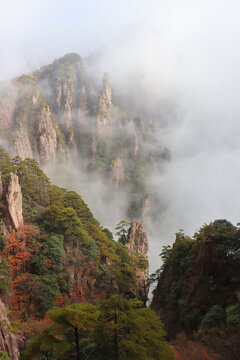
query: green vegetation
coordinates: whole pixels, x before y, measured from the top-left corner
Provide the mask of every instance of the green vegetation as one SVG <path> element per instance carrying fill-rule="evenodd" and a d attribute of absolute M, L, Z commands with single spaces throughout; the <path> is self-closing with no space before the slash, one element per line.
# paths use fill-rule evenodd
<path fill-rule="evenodd" d="M 102 228 L 80 196 L 76 193 L 52 185 L 35 160 L 29 159 L 22 160 L 18 157 L 11 159 L 1 148 L 1 167 L 4 189 L 6 189 L 10 172 L 14 172 L 18 175 L 23 195 L 23 213 L 26 226 L 38 225 L 40 232 L 38 236 L 29 237 L 29 230 L 24 229 L 23 233 L 29 238 L 27 246 L 22 241 L 22 232 L 17 232 L 11 236 L 16 237 L 17 245 L 24 257 L 24 265 L 20 265 L 9 273 L 6 262 L 12 256 L 13 246 L 7 245 L 10 250 L 6 250 L 6 244 L 2 243 L 3 258 L 0 271 L 3 275 L 0 286 L 3 293 L 16 281 L 16 299 L 21 297 L 21 301 L 16 300 L 20 305 L 14 308 L 23 317 L 30 316 L 35 310 L 39 317 L 60 300 L 67 304 L 77 300 L 81 301 L 85 299 L 92 298 L 118 292 L 133 296 L 136 280 L 136 267 L 146 267 L 145 262 L 141 258 L 136 265 L 123 244 L 114 241 L 110 231 Z M 6 210 L 5 197 L 1 199 L 2 222 L 8 225 L 9 221 Z"/>
<path fill-rule="evenodd" d="M 165 334 L 162 323 L 156 314 L 152 310 L 143 307 L 141 302 L 136 299 L 127 300 L 121 296 L 115 295 L 105 301 L 98 307 L 88 303 L 73 304 L 69 306 L 61 307 L 56 307 L 47 312 L 47 318 L 53 323 L 46 328 L 42 334 L 32 339 L 27 345 L 22 357 L 23 360 L 34 359 L 38 359 L 41 353 L 42 359 L 52 359 L 64 360 L 69 358 L 98 360 L 111 359 L 115 360 L 132 359 L 141 360 L 158 359 L 173 360 L 174 357 L 165 339 Z"/>
<path fill-rule="evenodd" d="M 34 353 L 38 359 L 67 359 L 73 356 L 79 358 L 87 355 L 89 359 L 104 359 L 111 357 L 119 359 L 171 359 L 172 355 L 164 339 L 165 334 L 159 319 L 151 310 L 142 307 L 140 301 L 131 299 L 139 292 L 140 282 L 135 270 L 147 270 L 148 261 L 140 255 L 130 255 L 125 246 L 128 242 L 129 222 L 119 224 L 118 233 L 119 241 L 115 242 L 112 234 L 107 228 L 102 228 L 80 196 L 76 193 L 52 185 L 35 160 L 16 157 L 11 159 L 1 146 L 0 149 L 0 170 L 3 187 L 3 195 L 0 200 L 1 225 L 5 225 L 10 233 L 7 238 L 4 226 L 0 238 L 0 294 L 9 299 L 10 315 L 12 320 L 19 322 L 23 333 L 27 336 L 36 332 L 39 327 L 43 332 L 30 342 L 25 354 L 30 358 Z M 163 159 L 163 152 L 156 138 L 159 153 L 151 151 L 154 135 L 153 127 L 140 118 L 132 119 L 114 105 L 111 109 L 112 132 L 110 136 L 103 136 L 98 133 L 96 123 L 96 115 L 109 116 L 109 113 L 100 107 L 99 92 L 92 80 L 86 76 L 81 57 L 73 53 L 65 56 L 29 75 L 23 75 L 14 81 L 16 99 L 12 122 L 8 132 L 11 145 L 22 147 L 30 145 L 34 157 L 44 164 L 44 141 L 55 140 L 55 133 L 52 138 L 48 128 L 55 129 L 56 137 L 57 159 L 65 159 L 73 149 L 80 161 L 75 165 L 81 169 L 83 162 L 92 178 L 99 177 L 114 182 L 112 173 L 120 158 L 123 168 L 119 189 L 129 195 L 127 219 L 141 218 L 143 206 L 148 197 L 147 174 L 152 167 L 153 157 L 156 163 L 161 163 Z M 6 192 L 11 171 L 18 175 L 23 197 L 23 208 L 24 226 L 14 230 L 9 227 L 11 223 L 6 201 Z M 44 331 L 45 323 L 44 316 L 47 311 L 50 324 Z M 96 139 L 96 150 L 93 150 L 93 139 Z M 115 337 L 117 336 L 118 350 L 116 350 Z M 109 318 L 114 310 L 114 320 Z M 98 308 L 90 303 L 101 304 Z M 118 296 L 122 293 L 128 300 Z M 119 294 L 112 298 L 111 294 Z"/>
<path fill-rule="evenodd" d="M 219 327 L 224 323 L 226 316 L 226 314 L 224 310 L 221 306 L 217 305 L 212 306 L 210 309 L 205 315 L 202 320 L 200 324 L 200 329 L 204 331 L 204 329 L 208 328 Z"/>
<path fill-rule="evenodd" d="M 237 296 L 237 302 L 235 305 L 227 307 L 226 312 L 227 310 L 227 323 L 231 326 L 235 328 L 240 328 L 240 293 L 238 293 Z"/>
<path fill-rule="evenodd" d="M 14 165 L 13 165 L 9 156 L 5 151 L 1 145 L 0 147 L 0 170 L 1 178 L 4 188 L 8 183 L 8 181 L 10 173 L 11 172 L 14 170 Z"/>
<path fill-rule="evenodd" d="M 148 260 L 144 257 L 140 255 L 137 255 L 137 261 L 138 267 L 142 270 L 148 269 L 149 265 Z"/>
<path fill-rule="evenodd" d="M 172 247 L 165 246 L 161 254 L 163 263 L 161 268 L 156 274 L 152 276 L 152 280 L 158 280 L 158 284 L 154 292 L 152 307 L 156 310 L 161 310 L 164 315 L 163 319 L 167 326 L 167 330 L 171 337 L 175 337 L 177 333 L 184 332 L 190 337 L 194 337 L 211 348 L 218 353 L 225 353 L 227 359 L 235 360 L 239 351 L 239 343 L 237 339 L 240 335 L 240 317 L 239 294 L 236 301 L 235 294 L 239 293 L 240 284 L 239 269 L 240 229 L 226 220 L 217 220 L 212 223 L 204 225 L 192 238 L 185 236 L 181 229 L 176 235 L 176 241 Z"/>
<path fill-rule="evenodd" d="M 115 230 L 117 230 L 116 234 L 118 237 L 118 241 L 122 243 L 124 246 L 129 240 L 129 235 L 130 223 L 128 221 L 122 220 L 116 225 Z"/>
<path fill-rule="evenodd" d="M 151 310 L 143 308 L 138 300 L 131 300 L 135 295 L 137 281 L 136 268 L 146 269 L 148 262 L 140 256 L 130 255 L 124 245 L 127 241 L 129 223 L 125 221 L 120 223 L 118 228 L 120 240 L 116 243 L 110 230 L 102 228 L 80 196 L 76 193 L 52 185 L 35 160 L 29 159 L 22 160 L 18 157 L 11 159 L 4 150 L 0 147 L 0 162 L 4 193 L 0 201 L 2 224 L 8 225 L 9 221 L 5 196 L 10 172 L 14 172 L 18 175 L 23 197 L 23 212 L 25 225 L 10 234 L 7 240 L 1 235 L 0 291 L 3 295 L 11 289 L 12 294 L 10 307 L 12 320 L 17 321 L 26 334 L 36 333 L 36 320 L 43 329 L 42 319 L 47 311 L 48 327 L 40 334 L 31 340 L 22 358 L 40 358 L 65 360 L 73 355 L 79 359 L 89 355 L 88 359 L 104 359 L 106 355 L 117 356 L 111 329 L 112 321 L 109 317 L 114 308 L 117 312 L 117 328 L 113 328 L 118 337 L 118 359 L 158 359 L 163 352 L 166 359 L 172 359 L 172 354 L 164 338 L 165 334 L 159 319 Z M 123 294 L 129 301 L 118 295 L 106 301 L 112 294 Z M 86 302 L 103 303 L 99 308 Z M 102 333 L 106 335 L 105 341 Z"/>
<path fill-rule="evenodd" d="M 0 351 L 0 359 L 3 360 L 10 360 L 8 354 L 6 352 Z"/>
<path fill-rule="evenodd" d="M 0 294 L 6 292 L 9 287 L 11 280 L 10 273 L 9 269 L 8 264 L 5 258 L 3 258 L 0 263 Z"/>

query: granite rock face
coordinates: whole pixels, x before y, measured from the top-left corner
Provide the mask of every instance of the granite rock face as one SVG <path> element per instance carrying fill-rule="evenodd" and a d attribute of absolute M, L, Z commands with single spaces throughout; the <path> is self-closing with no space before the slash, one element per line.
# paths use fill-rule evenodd
<path fill-rule="evenodd" d="M 13 123 L 14 113 L 16 100 L 14 95 L 11 90 L 9 90 L 1 97 L 0 98 L 0 131 L 6 134 L 10 131 L 13 125 Z"/>
<path fill-rule="evenodd" d="M 63 161 L 73 165 L 76 170 L 87 174 L 93 182 L 97 178 L 108 186 L 116 185 L 117 190 L 127 195 L 127 200 L 125 212 L 129 219 L 137 218 L 145 221 L 155 213 L 155 202 L 149 194 L 153 193 L 148 184 L 147 179 L 152 172 L 161 170 L 163 163 L 169 161 L 169 152 L 163 148 L 148 114 L 132 110 L 132 95 L 126 90 L 125 97 L 122 101 L 117 89 L 112 90 L 107 73 L 99 86 L 97 77 L 93 80 L 86 73 L 94 74 L 87 60 L 83 60 L 78 54 L 70 53 L 31 73 L 14 79 L 4 87 L 4 91 L 0 88 L 0 144 L 6 149 L 12 149 L 10 156 L 18 156 L 23 159 L 32 158 L 46 169 L 53 168 L 53 173 Z M 148 195 L 150 200 L 145 201 Z"/>
<path fill-rule="evenodd" d="M 112 175 L 113 179 L 117 186 L 124 182 L 124 170 L 123 163 L 121 159 L 122 158 L 118 158 L 114 160 L 113 161 L 111 167 L 112 171 Z"/>
<path fill-rule="evenodd" d="M 39 158 L 41 163 L 55 162 L 56 158 L 57 144 L 57 138 L 56 131 L 53 124 L 52 117 L 50 110 L 48 106 L 42 108 L 41 112 L 37 115 L 35 124 L 36 132 L 38 136 Z"/>
<path fill-rule="evenodd" d="M 92 108 L 96 101 L 97 97 L 97 93 L 92 80 L 86 76 L 81 57 L 77 54 L 68 54 L 54 61 L 53 64 L 47 66 L 40 69 L 38 75 L 41 85 L 41 90 L 56 115 L 60 120 L 59 124 L 62 131 L 65 133 L 67 142 L 68 142 L 68 134 L 72 127 L 81 120 L 81 114 L 80 109 L 85 112 Z"/>
<path fill-rule="evenodd" d="M 12 223 L 15 229 L 18 229 L 18 227 L 23 225 L 22 204 L 22 195 L 21 188 L 19 184 L 18 176 L 14 173 L 10 173 L 8 188 L 7 190 L 6 197 L 7 202 L 8 206 L 8 210 L 12 221 Z"/>
<path fill-rule="evenodd" d="M 142 218 L 143 220 L 147 220 L 147 219 L 149 216 L 151 208 L 151 202 L 148 196 L 144 201 L 142 207 Z"/>
<path fill-rule="evenodd" d="M 147 262 L 148 246 L 148 241 L 146 233 L 141 223 L 134 219 L 131 223 L 131 226 L 129 230 L 129 240 L 126 244 L 129 254 L 135 255 L 139 258 L 145 259 Z M 136 273 L 138 278 L 137 281 L 136 296 L 142 299 L 147 299 L 149 290 L 149 286 L 148 282 L 149 276 L 149 267 L 142 268 L 138 266 L 136 269 Z"/>
<path fill-rule="evenodd" d="M 112 91 L 109 83 L 108 76 L 106 73 L 104 75 L 101 94 L 99 98 L 99 100 L 97 110 L 97 132 L 102 136 L 110 136 L 112 132 L 112 118 L 111 114 L 112 108 Z"/>
<path fill-rule="evenodd" d="M 147 257 L 148 251 L 148 241 L 147 236 L 142 224 L 136 220 L 134 218 L 131 223 L 131 225 L 129 233 L 129 241 L 126 245 L 130 253 L 140 254 L 145 257 Z"/>
<path fill-rule="evenodd" d="M 30 142 L 27 131 L 21 123 L 17 131 L 16 137 L 14 145 L 15 150 L 14 151 L 15 155 L 18 156 L 24 160 L 26 158 L 32 158 L 33 156 L 33 154 Z"/>
<path fill-rule="evenodd" d="M 22 336 L 11 333 L 9 329 L 10 325 L 9 318 L 8 320 L 6 308 L 3 302 L 0 299 L 0 350 L 8 353 L 9 356 L 11 360 L 19 360 L 20 358 L 20 351 L 23 349 L 24 345 L 24 340 Z"/>

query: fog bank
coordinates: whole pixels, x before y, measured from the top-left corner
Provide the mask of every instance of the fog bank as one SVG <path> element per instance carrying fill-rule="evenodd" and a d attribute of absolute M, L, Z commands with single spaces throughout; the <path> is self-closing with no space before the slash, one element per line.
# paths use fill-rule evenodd
<path fill-rule="evenodd" d="M 91 0 L 87 2 L 72 0 L 68 2 L 53 0 L 44 5 L 42 1 L 16 0 L 0 5 L 0 49 L 1 53 L 0 66 L 0 78 L 5 79 L 33 69 L 68 52 L 76 51 L 84 57 L 90 74 L 98 81 L 106 70 L 109 74 L 112 87 L 123 93 L 132 95 L 136 104 L 135 109 L 142 110 L 143 103 L 146 113 L 154 109 L 154 119 L 157 123 L 161 140 L 172 150 L 172 161 L 166 172 L 151 177 L 150 184 L 158 189 L 164 206 L 154 227 L 154 233 L 150 246 L 150 256 L 152 269 L 159 266 L 158 254 L 163 244 L 174 242 L 174 234 L 180 227 L 187 233 L 191 234 L 206 222 L 210 222 L 217 218 L 226 218 L 236 224 L 240 219 L 240 171 L 238 166 L 240 151 L 240 126 L 239 115 L 240 73 L 239 69 L 240 53 L 238 42 L 240 31 L 239 13 L 240 5 L 238 1 L 231 0 L 193 1 L 188 0 L 148 1 L 137 0 L 114 2 L 104 0 L 100 2 Z M 95 214 L 99 213 L 98 206 L 94 207 L 90 202 Z M 165 104 L 165 110 L 161 112 L 161 104 Z M 102 223 L 109 225 L 108 217 Z M 70 189 L 76 185 L 69 183 Z"/>

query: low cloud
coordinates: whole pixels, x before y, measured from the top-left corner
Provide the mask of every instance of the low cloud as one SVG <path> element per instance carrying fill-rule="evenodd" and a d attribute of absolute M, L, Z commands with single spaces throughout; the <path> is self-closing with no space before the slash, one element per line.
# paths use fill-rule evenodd
<path fill-rule="evenodd" d="M 123 1 L 118 3 L 105 0 L 100 2 L 94 1 L 84 2 L 71 0 L 69 4 L 53 0 L 48 2 L 49 10 L 37 0 L 32 6 L 30 1 L 10 1 L 9 5 L 1 5 L 1 45 L 0 74 L 1 80 L 48 62 L 68 52 L 76 51 L 85 58 L 88 71 L 99 83 L 105 70 L 109 73 L 112 86 L 119 93 L 132 100 L 128 107 L 133 114 L 152 117 L 157 125 L 159 139 L 171 149 L 172 163 L 160 174 L 153 173 L 148 185 L 157 188 L 163 205 L 157 221 L 152 226 L 153 238 L 150 245 L 151 262 L 154 269 L 160 265 L 158 255 L 163 244 L 174 242 L 174 233 L 180 228 L 191 234 L 205 222 L 210 222 L 217 218 L 226 218 L 234 223 L 238 222 L 240 205 L 240 173 L 238 164 L 240 152 L 240 109 L 239 105 L 240 83 L 240 53 L 238 42 L 240 31 L 239 15 L 240 7 L 239 2 L 234 0 L 192 1 L 188 0 L 151 1 Z M 77 186 L 70 184 L 83 195 L 98 217 L 97 208 L 89 194 L 96 187 L 98 194 L 105 194 L 104 184 L 90 184 L 88 189 L 74 174 Z M 106 225 L 111 227 L 110 222 L 115 222 L 117 217 L 111 218 L 107 199 L 103 196 L 103 203 L 106 199 Z M 16 16 L 12 15 L 11 6 L 15 4 Z"/>

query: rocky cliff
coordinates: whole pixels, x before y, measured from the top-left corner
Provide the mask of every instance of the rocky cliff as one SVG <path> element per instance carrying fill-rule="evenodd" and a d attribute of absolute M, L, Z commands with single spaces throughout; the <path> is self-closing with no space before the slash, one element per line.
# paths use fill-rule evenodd
<path fill-rule="evenodd" d="M 3 195 L 0 199 L 0 215 L 1 219 L 0 234 L 1 243 L 0 254 L 0 294 L 7 302 L 11 310 L 11 320 L 19 322 L 22 327 L 21 333 L 26 334 L 33 332 L 36 326 L 44 326 L 41 320 L 48 309 L 57 304 L 68 304 L 85 301 L 92 302 L 101 301 L 115 294 L 122 294 L 129 297 L 138 297 L 145 301 L 148 293 L 148 270 L 147 253 L 148 247 L 146 234 L 141 224 L 134 220 L 129 231 L 128 245 L 124 246 L 122 242 L 114 241 L 111 232 L 100 225 L 82 199 L 77 193 L 60 188 L 51 184 L 49 180 L 33 159 L 10 159 L 0 146 L 0 165 L 4 181 Z M 11 340 L 15 349 L 15 340 Z"/>
<path fill-rule="evenodd" d="M 50 111 L 49 106 L 44 106 L 41 110 L 37 115 L 35 121 L 35 129 L 37 134 L 39 134 L 38 144 L 39 154 L 39 158 L 41 163 L 47 163 L 51 162 L 54 163 L 56 159 L 57 147 L 57 137 L 55 127 L 52 120 L 52 115 Z"/>
<path fill-rule="evenodd" d="M 8 208 L 12 223 L 15 229 L 18 229 L 19 226 L 23 225 L 22 204 L 22 195 L 21 188 L 19 184 L 18 176 L 15 174 L 11 172 L 10 174 L 8 187 L 6 195 L 6 197 Z"/>
<path fill-rule="evenodd" d="M 12 129 L 14 118 L 14 114 L 16 101 L 16 97 L 17 97 L 13 87 L 7 83 L 6 87 L 0 88 L 0 120 L 1 118 L 0 125 L 0 133 L 7 135 L 10 131 Z"/>
<path fill-rule="evenodd" d="M 149 287 L 149 278 L 148 255 L 148 241 L 146 233 L 141 223 L 140 223 L 134 219 L 131 223 L 128 236 L 128 241 L 125 246 L 128 250 L 129 254 L 134 255 L 136 263 L 135 265 L 136 267 L 137 278 L 136 295 L 145 301 L 146 301 L 148 297 Z"/>
<path fill-rule="evenodd" d="M 123 163 L 121 159 L 122 158 L 117 158 L 117 159 L 112 161 L 112 165 L 111 166 L 113 179 L 117 186 L 119 186 L 122 182 L 123 184 L 125 179 Z"/>
<path fill-rule="evenodd" d="M 131 219 L 135 217 L 141 219 L 145 199 L 149 192 L 147 177 L 151 170 L 159 168 L 167 161 L 166 150 L 161 144 L 148 117 L 142 119 L 125 113 L 117 104 L 117 98 L 113 93 L 108 76 L 104 74 L 101 86 L 86 74 L 82 58 L 77 54 L 68 54 L 30 74 L 21 76 L 13 80 L 11 85 L 7 84 L 0 91 L 0 135 L 4 133 L 4 139 L 11 150 L 11 155 L 23 158 L 34 158 L 43 166 L 49 164 L 53 172 L 59 162 L 66 161 L 73 164 L 76 171 L 88 173 L 88 180 L 94 182 L 97 175 L 105 183 L 110 186 L 114 183 L 123 185 L 125 193 L 129 193 L 129 201 L 126 205 L 126 216 Z M 152 206 L 150 211 L 155 212 Z M 4 140 L 0 137 L 0 142 Z"/>
<path fill-rule="evenodd" d="M 99 98 L 96 111 L 97 119 L 97 131 L 99 135 L 104 136 L 110 136 L 112 133 L 112 113 L 111 115 L 112 109 L 112 93 L 111 88 L 109 82 L 108 76 L 105 72 L 104 76 L 101 93 L 99 97 Z"/>
<path fill-rule="evenodd" d="M 24 126 L 20 121 L 18 129 L 16 131 L 16 136 L 14 144 L 14 153 L 18 156 L 23 159 L 28 158 L 32 158 L 33 156 L 33 154 L 29 138 L 27 129 L 24 128 Z"/>
<path fill-rule="evenodd" d="M 144 200 L 142 208 L 142 219 L 145 220 L 147 219 L 150 213 L 151 209 L 151 202 L 149 198 L 149 196 L 146 196 L 148 197 Z"/>
<path fill-rule="evenodd" d="M 24 343 L 24 339 L 22 335 L 18 335 L 12 332 L 11 331 L 11 325 L 7 315 L 7 312 L 5 304 L 0 300 L 0 350 L 7 353 L 9 356 L 11 360 L 19 360 L 20 358 L 20 351 L 23 350 L 25 344 Z"/>

